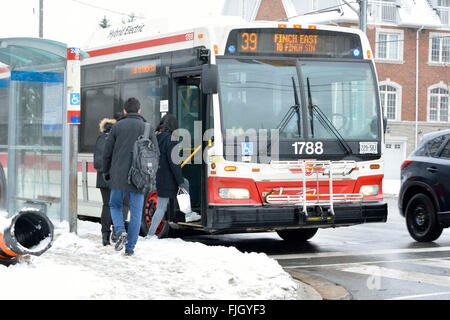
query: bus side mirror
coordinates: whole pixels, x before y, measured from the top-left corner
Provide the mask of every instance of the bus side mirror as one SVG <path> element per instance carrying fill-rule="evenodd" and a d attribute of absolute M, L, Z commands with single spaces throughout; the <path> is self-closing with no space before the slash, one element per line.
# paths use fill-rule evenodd
<path fill-rule="evenodd" d="M 384 116 L 383 119 L 383 125 L 384 133 L 386 133 L 387 127 L 387 116 Z"/>
<path fill-rule="evenodd" d="M 202 67 L 201 85 L 203 93 L 204 94 L 213 94 L 218 92 L 218 69 L 217 65 L 211 64 L 203 64 Z"/>

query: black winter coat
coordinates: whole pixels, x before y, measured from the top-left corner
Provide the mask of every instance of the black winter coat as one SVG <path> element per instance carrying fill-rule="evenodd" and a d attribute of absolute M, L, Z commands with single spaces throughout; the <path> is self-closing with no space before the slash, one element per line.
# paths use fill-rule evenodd
<path fill-rule="evenodd" d="M 108 135 L 111 130 L 112 125 L 117 121 L 113 119 L 103 118 L 99 125 L 100 131 L 101 132 L 97 138 L 95 146 L 94 155 L 94 167 L 97 171 L 96 188 L 109 188 L 109 184 L 104 180 L 103 175 L 103 163 L 102 165 L 104 148 L 106 143 L 106 139 Z"/>
<path fill-rule="evenodd" d="M 126 190 L 138 193 L 140 192 L 132 185 L 128 183 L 128 173 L 131 166 L 133 146 L 138 137 L 144 133 L 145 125 L 146 120 L 140 115 L 136 113 L 128 113 L 113 125 L 106 141 L 103 157 L 103 170 L 105 174 L 110 176 L 109 187 L 112 189 Z M 150 129 L 150 135 L 153 141 L 157 141 L 154 135 L 154 129 Z"/>
<path fill-rule="evenodd" d="M 157 195 L 161 197 L 171 198 L 175 198 L 178 191 L 178 187 L 184 183 L 184 179 L 182 173 L 181 166 L 174 163 L 171 158 L 172 149 L 177 145 L 178 141 L 171 141 L 171 134 L 167 132 L 163 132 L 156 135 L 160 151 L 160 155 L 159 166 L 156 177 L 156 183 Z"/>
<path fill-rule="evenodd" d="M 104 147 L 108 133 L 104 132 L 97 137 L 94 154 L 94 167 L 97 171 L 96 189 L 97 188 L 109 188 L 109 184 L 104 180 L 103 176 L 102 167 L 96 167 L 96 162 L 98 162 L 97 157 L 100 156 L 102 157 L 103 155 L 102 151 L 104 150 Z M 102 161 L 101 159 L 100 162 Z"/>

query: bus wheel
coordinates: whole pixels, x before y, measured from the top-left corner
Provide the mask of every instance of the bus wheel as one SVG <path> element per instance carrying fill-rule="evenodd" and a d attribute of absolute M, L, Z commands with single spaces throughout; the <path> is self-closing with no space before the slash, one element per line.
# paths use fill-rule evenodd
<path fill-rule="evenodd" d="M 319 228 L 307 228 L 307 229 L 285 230 L 283 230 L 277 231 L 278 235 L 284 240 L 288 242 L 298 243 L 302 243 L 305 242 L 310 239 L 317 233 L 318 229 Z"/>
<path fill-rule="evenodd" d="M 439 238 L 443 230 L 443 227 L 439 225 L 434 206 L 429 197 L 424 194 L 419 193 L 412 197 L 409 201 L 406 208 L 406 222 L 407 228 L 412 238 L 419 242 L 430 242 Z"/>
<path fill-rule="evenodd" d="M 144 237 L 147 235 L 152 222 L 152 218 L 156 210 L 157 204 L 157 195 L 155 191 L 146 195 L 145 198 L 142 216 L 142 219 L 140 231 L 140 235 Z M 160 223 L 156 230 L 155 235 L 159 238 L 164 238 L 168 237 L 169 231 L 169 224 L 165 220 L 165 218 L 163 218 Z"/>

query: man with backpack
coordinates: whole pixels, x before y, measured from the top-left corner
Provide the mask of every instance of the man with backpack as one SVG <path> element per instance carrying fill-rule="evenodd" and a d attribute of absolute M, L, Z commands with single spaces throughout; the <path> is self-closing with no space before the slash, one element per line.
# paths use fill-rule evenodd
<path fill-rule="evenodd" d="M 125 246 L 125 255 L 132 255 L 138 239 L 140 229 L 144 199 L 143 191 L 139 189 L 134 185 L 129 183 L 129 179 L 128 175 L 133 161 L 133 151 L 134 145 L 138 138 L 144 134 L 146 121 L 141 115 L 140 102 L 135 98 L 128 98 L 124 105 L 124 117 L 120 118 L 113 126 L 106 141 L 103 157 L 103 175 L 106 181 L 108 181 L 111 190 L 110 203 L 110 210 L 115 232 L 118 238 L 115 247 L 118 252 Z M 122 213 L 123 197 L 125 193 L 129 193 L 130 219 L 127 233 L 124 225 Z M 158 146 L 154 130 L 150 127 L 149 133 L 152 144 Z"/>

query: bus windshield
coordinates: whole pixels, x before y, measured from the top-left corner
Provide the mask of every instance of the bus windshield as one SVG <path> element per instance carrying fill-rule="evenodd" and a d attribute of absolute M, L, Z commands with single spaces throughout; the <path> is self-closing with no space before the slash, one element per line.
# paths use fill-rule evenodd
<path fill-rule="evenodd" d="M 236 136 L 242 134 L 249 129 L 277 129 L 288 111 L 295 103 L 294 90 L 300 90 L 299 83 L 304 86 L 303 94 L 307 95 L 308 91 L 306 86 L 308 78 L 310 85 L 311 103 L 319 108 L 339 132 L 343 139 L 378 139 L 380 135 L 379 124 L 379 112 L 377 107 L 376 90 L 376 83 L 373 71 L 369 63 L 337 61 L 300 60 L 297 64 L 296 60 L 238 59 L 218 59 L 222 124 L 224 130 L 231 129 Z M 304 96 L 301 108 L 301 113 L 295 114 L 279 134 L 281 139 L 305 138 L 303 133 L 307 132 L 308 138 L 327 139 L 336 139 L 335 135 L 326 128 L 316 116 L 308 111 L 308 96 Z M 305 123 L 299 117 L 306 117 L 307 130 L 298 130 L 298 122 Z M 299 73 L 302 78 L 301 82 L 297 81 Z M 293 87 L 293 77 L 296 83 Z"/>

